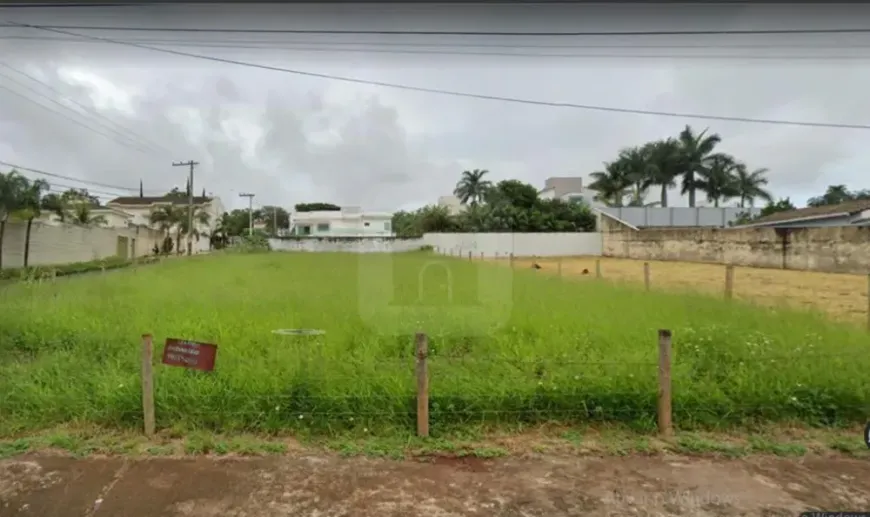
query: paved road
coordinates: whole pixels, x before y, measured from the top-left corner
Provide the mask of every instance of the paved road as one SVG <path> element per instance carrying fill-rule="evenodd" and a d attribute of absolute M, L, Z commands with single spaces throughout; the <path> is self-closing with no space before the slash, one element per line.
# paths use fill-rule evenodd
<path fill-rule="evenodd" d="M 388 517 L 411 516 L 444 517 L 689 516 L 693 517 L 760 516 L 794 516 L 807 509 L 848 510 L 870 509 L 870 463 L 856 459 L 811 457 L 789 460 L 770 456 L 737 460 L 718 460 L 664 456 L 609 457 L 605 458 L 555 457 L 515 458 L 491 461 L 475 459 L 435 459 L 427 461 L 395 461 L 315 455 L 250 459 L 76 459 L 54 456 L 32 456 L 0 461 L 0 517 L 69 517 Z"/>

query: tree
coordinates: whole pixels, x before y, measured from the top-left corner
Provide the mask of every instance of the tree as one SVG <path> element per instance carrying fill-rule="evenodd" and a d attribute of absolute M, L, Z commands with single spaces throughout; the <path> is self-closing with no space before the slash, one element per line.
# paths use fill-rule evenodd
<path fill-rule="evenodd" d="M 656 185 L 660 187 L 660 206 L 668 207 L 667 189 L 676 187 L 676 180 L 681 174 L 680 154 L 681 150 L 680 144 L 677 140 L 670 138 L 669 139 L 646 143 L 643 153 L 647 162 L 647 172 L 651 185 Z"/>
<path fill-rule="evenodd" d="M 736 179 L 734 172 L 737 166 L 736 161 L 728 154 L 717 154 L 709 157 L 705 166 L 698 171 L 694 182 L 697 189 L 705 193 L 708 201 L 713 202 L 715 207 L 719 207 L 720 202 L 738 195 Z"/>
<path fill-rule="evenodd" d="M 189 183 L 188 183 L 184 192 L 177 187 L 175 187 L 165 194 L 164 197 L 170 199 L 188 199 L 188 194 L 186 190 L 189 190 Z"/>
<path fill-rule="evenodd" d="M 763 208 L 757 216 L 753 216 L 747 212 L 740 212 L 735 219 L 730 225 L 732 226 L 749 224 L 756 220 L 776 213 L 796 210 L 796 207 L 791 203 L 790 198 L 784 198 L 775 202 L 769 201 L 767 205 Z"/>
<path fill-rule="evenodd" d="M 149 216 L 149 223 L 165 233 L 169 237 L 172 230 L 175 230 L 175 248 L 178 252 L 182 252 L 181 243 L 182 237 L 189 234 L 198 241 L 205 233 L 199 231 L 199 226 L 204 226 L 209 224 L 210 218 L 207 212 L 201 207 L 194 207 L 193 219 L 194 225 L 192 229 L 190 228 L 187 207 L 178 205 L 162 205 L 153 209 Z"/>
<path fill-rule="evenodd" d="M 0 173 L 0 268 L 2 268 L 2 256 L 3 242 L 5 234 L 6 224 L 10 215 L 21 206 L 22 194 L 26 185 L 26 178 L 21 175 L 14 169 L 5 174 Z"/>
<path fill-rule="evenodd" d="M 617 161 L 604 164 L 604 170 L 592 172 L 590 175 L 593 179 L 587 188 L 597 192 L 595 200 L 601 202 L 610 207 L 622 207 L 626 193 L 630 183 L 625 170 L 623 162 Z"/>
<path fill-rule="evenodd" d="M 679 159 L 683 175 L 681 194 L 688 194 L 689 207 L 696 207 L 696 190 L 699 190 L 697 177 L 709 164 L 710 158 L 715 148 L 721 141 L 721 137 L 717 134 L 707 134 L 707 129 L 698 134 L 694 133 L 693 129 L 688 124 L 680 134 L 678 139 L 680 148 Z"/>
<path fill-rule="evenodd" d="M 314 203 L 304 203 L 296 204 L 294 208 L 296 212 L 326 211 L 340 211 L 342 207 L 330 203 L 316 202 Z"/>
<path fill-rule="evenodd" d="M 70 205 L 69 223 L 89 227 L 106 225 L 108 222 L 105 216 L 101 214 L 94 214 L 93 210 L 95 206 L 86 202 L 75 202 Z"/>
<path fill-rule="evenodd" d="M 288 229 L 290 226 L 290 215 L 283 207 L 267 205 L 258 210 L 258 219 L 265 223 L 267 233 L 277 237 L 279 229 Z"/>
<path fill-rule="evenodd" d="M 807 205 L 813 207 L 839 204 L 850 201 L 863 200 L 870 199 L 870 190 L 851 191 L 844 185 L 830 185 L 822 196 L 813 197 L 808 200 Z"/>
<path fill-rule="evenodd" d="M 175 249 L 180 250 L 181 232 L 181 222 L 186 219 L 186 211 L 178 206 L 170 204 L 171 205 L 163 205 L 153 208 L 149 216 L 149 223 L 161 231 L 169 238 L 173 229 L 176 229 L 176 242 Z"/>
<path fill-rule="evenodd" d="M 531 185 L 522 182 L 518 180 L 503 180 L 498 183 L 484 192 L 484 199 L 487 204 L 494 205 L 509 205 L 522 210 L 528 210 L 534 207 L 538 201 L 538 190 Z"/>
<path fill-rule="evenodd" d="M 765 167 L 749 172 L 747 166 L 742 163 L 737 163 L 735 169 L 735 183 L 736 193 L 735 197 L 739 197 L 740 201 L 739 207 L 745 208 L 747 201 L 750 207 L 754 206 L 755 199 L 761 199 L 769 203 L 772 202 L 772 195 L 763 187 L 769 183 L 765 175 L 768 171 Z"/>
<path fill-rule="evenodd" d="M 21 190 L 17 208 L 14 215 L 18 218 L 26 221 L 25 245 L 24 249 L 23 266 L 25 267 L 29 266 L 30 244 L 33 220 L 41 214 L 41 202 L 44 192 L 48 191 L 50 187 L 48 183 L 44 180 L 29 180 L 25 178 L 20 185 Z"/>
<path fill-rule="evenodd" d="M 469 204 L 473 206 L 477 205 L 483 200 L 486 193 L 493 186 L 490 181 L 483 179 L 488 173 L 488 170 L 475 169 L 471 171 L 467 170 L 463 172 L 460 180 L 457 184 L 453 194 L 457 196 L 462 204 Z"/>
<path fill-rule="evenodd" d="M 55 215 L 60 222 L 65 222 L 69 216 L 67 205 L 61 194 L 51 193 L 44 196 L 41 201 L 41 208 Z"/>
<path fill-rule="evenodd" d="M 183 216 L 180 220 L 178 234 L 179 236 L 177 249 L 181 252 L 180 243 L 180 237 L 189 235 L 198 242 L 202 236 L 208 236 L 208 233 L 199 229 L 210 224 L 210 216 L 202 207 L 196 206 L 193 212 L 193 229 L 190 228 L 190 219 L 188 216 L 186 207 L 183 210 Z"/>

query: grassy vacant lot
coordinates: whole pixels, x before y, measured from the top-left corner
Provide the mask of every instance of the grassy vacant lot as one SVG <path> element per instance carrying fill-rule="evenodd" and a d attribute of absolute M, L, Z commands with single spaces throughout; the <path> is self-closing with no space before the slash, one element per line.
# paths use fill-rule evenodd
<path fill-rule="evenodd" d="M 139 335 L 150 331 L 159 345 L 168 336 L 218 343 L 217 370 L 210 375 L 157 365 L 155 373 L 158 426 L 196 429 L 274 431 L 298 428 L 326 432 L 357 427 L 372 431 L 390 427 L 412 429 L 414 402 L 413 330 L 421 329 L 431 334 L 430 387 L 432 433 L 483 420 L 516 423 L 545 420 L 567 423 L 594 420 L 619 421 L 650 428 L 655 421 L 657 328 L 670 328 L 674 334 L 674 421 L 683 428 L 725 426 L 761 421 L 799 420 L 812 424 L 863 423 L 870 405 L 870 358 L 865 331 L 829 322 L 812 313 L 766 310 L 700 295 L 644 292 L 632 286 L 597 282 L 568 282 L 540 272 L 415 253 L 394 255 L 306 254 L 271 254 L 200 257 L 105 275 L 8 286 L 0 290 L 0 436 L 10 436 L 73 421 L 116 427 L 140 426 Z M 284 327 L 325 329 L 323 337 L 290 337 L 271 333 Z"/>
<path fill-rule="evenodd" d="M 866 275 L 855 275 L 757 268 L 739 268 L 735 269 L 733 297 L 769 307 L 789 306 L 823 313 L 837 320 L 866 325 L 868 308 L 868 279 Z M 651 261 L 651 284 L 654 289 L 660 290 L 701 292 L 720 297 L 724 291 L 725 265 L 697 263 Z M 607 280 L 640 284 L 643 282 L 643 261 L 611 258 L 601 258 L 602 276 Z M 578 276 L 585 268 L 594 276 L 596 257 L 571 257 L 562 259 L 563 275 Z M 542 258 L 535 260 L 549 272 L 557 272 L 559 259 Z M 514 263 L 517 268 L 530 267 L 532 259 L 519 259 Z"/>

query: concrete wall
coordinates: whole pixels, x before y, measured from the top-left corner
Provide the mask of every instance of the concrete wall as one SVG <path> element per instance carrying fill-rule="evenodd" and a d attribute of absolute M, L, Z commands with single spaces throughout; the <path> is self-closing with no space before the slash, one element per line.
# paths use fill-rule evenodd
<path fill-rule="evenodd" d="M 475 256 L 480 256 L 482 252 L 485 257 L 507 256 L 513 253 L 515 257 L 600 255 L 602 251 L 602 235 L 596 231 L 587 233 L 436 233 L 426 234 L 423 239 L 426 244 L 434 247 L 438 253 L 467 255 L 469 251 Z"/>
<path fill-rule="evenodd" d="M 712 207 L 605 207 L 598 205 L 592 205 L 599 210 L 614 216 L 636 227 L 726 227 L 742 213 L 754 215 L 760 214 L 761 208 Z"/>
<path fill-rule="evenodd" d="M 710 228 L 651 228 L 635 231 L 607 218 L 602 218 L 603 244 L 603 256 L 648 260 L 663 260 L 722 263 L 746 266 L 863 274 L 870 273 L 870 227 L 855 227 L 714 229 Z"/>
<path fill-rule="evenodd" d="M 404 239 L 369 237 L 339 237 L 329 238 L 310 237 L 297 239 L 269 239 L 271 249 L 277 251 L 312 252 L 337 252 L 360 253 L 389 253 L 419 250 L 425 243 L 423 239 Z"/>
<path fill-rule="evenodd" d="M 66 224 L 45 224 L 34 222 L 31 229 L 29 266 L 62 264 L 95 260 L 116 256 L 122 250 L 128 257 L 149 255 L 154 244 L 162 239 L 161 233 L 147 228 L 91 228 Z M 3 268 L 23 267 L 24 263 L 24 254 L 26 230 L 26 222 L 11 220 L 7 221 L 2 250 Z M 118 241 L 123 236 L 126 240 Z"/>

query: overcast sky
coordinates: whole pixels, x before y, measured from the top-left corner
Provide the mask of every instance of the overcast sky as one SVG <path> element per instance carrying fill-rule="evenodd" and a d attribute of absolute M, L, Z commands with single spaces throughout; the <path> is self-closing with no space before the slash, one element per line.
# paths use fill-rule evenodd
<path fill-rule="evenodd" d="M 133 192 L 57 179 L 54 184 L 88 186 L 105 197 L 136 193 L 141 178 L 148 194 L 184 186 L 186 169 L 171 166 L 173 161 L 197 159 L 195 187 L 221 196 L 227 208 L 247 206 L 238 192 L 255 192 L 255 204 L 292 205 L 299 202 L 324 201 L 382 211 L 418 207 L 451 192 L 463 169 L 489 169 L 493 180 L 516 178 L 541 187 L 548 176 L 585 176 L 615 156 L 620 148 L 675 135 L 687 124 L 721 134 L 722 148 L 756 168 L 767 167 L 773 192 L 802 203 L 834 182 L 870 189 L 870 130 L 799 127 L 606 112 L 455 97 L 346 82 L 213 62 L 30 29 L 0 27 L 0 160 L 88 181 L 130 188 Z M 314 73 L 487 95 L 621 108 L 740 117 L 870 125 L 870 34 L 822 35 L 540 37 L 399 36 L 101 31 L 73 30 L 78 33 Z M 380 6 L 328 5 L 72 8 L 47 10 L 0 8 L 0 20 L 45 25 L 376 30 L 506 31 L 635 31 L 870 27 L 870 5 L 810 5 L 699 7 L 660 5 L 636 6 Z M 88 114 L 64 97 L 95 110 L 105 119 Z"/>

